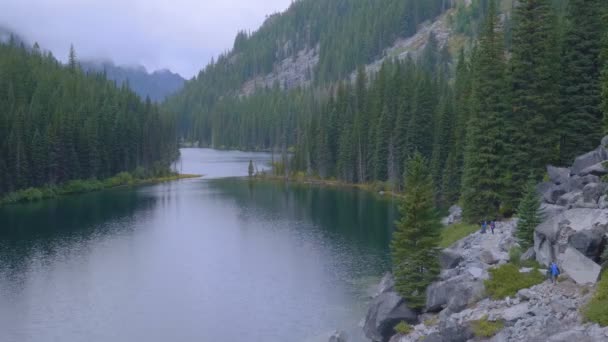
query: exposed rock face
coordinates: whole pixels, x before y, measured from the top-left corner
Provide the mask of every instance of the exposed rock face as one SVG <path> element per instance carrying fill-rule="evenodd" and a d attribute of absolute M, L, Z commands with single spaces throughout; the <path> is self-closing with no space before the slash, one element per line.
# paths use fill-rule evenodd
<path fill-rule="evenodd" d="M 449 215 L 442 220 L 442 223 L 447 226 L 447 225 L 451 225 L 462 221 L 462 208 L 459 206 L 455 205 L 449 208 Z"/>
<path fill-rule="evenodd" d="M 347 337 L 345 333 L 341 331 L 335 331 L 330 337 L 328 341 L 329 342 L 347 342 Z"/>
<path fill-rule="evenodd" d="M 598 279 L 601 271 L 601 267 L 574 248 L 572 247 L 568 247 L 565 252 L 559 255 L 558 260 L 562 271 L 569 275 L 571 278 L 579 284 L 594 284 Z"/>
<path fill-rule="evenodd" d="M 547 171 L 551 182 L 558 185 L 563 184 L 567 184 L 568 180 L 570 177 L 570 169 L 568 168 L 560 168 L 551 166 L 547 166 Z"/>
<path fill-rule="evenodd" d="M 363 329 L 367 337 L 374 341 L 388 341 L 394 333 L 394 327 L 403 320 L 411 324 L 416 324 L 418 320 L 417 313 L 408 308 L 403 298 L 399 296 L 396 292 L 385 292 L 376 297 L 371 304 L 366 317 Z"/>
<path fill-rule="evenodd" d="M 588 168 L 596 165 L 608 160 L 608 152 L 604 146 L 600 146 L 595 150 L 585 154 L 577 157 L 571 169 L 572 173 L 584 176 L 584 171 Z"/>
<path fill-rule="evenodd" d="M 439 258 L 440 264 L 443 269 L 451 269 L 457 266 L 458 266 L 458 264 L 464 260 L 463 256 L 455 251 L 450 249 L 444 249 L 440 254 Z"/>
<path fill-rule="evenodd" d="M 452 312 L 460 312 L 468 305 L 478 300 L 482 295 L 485 289 L 482 281 L 469 274 L 463 274 L 445 281 L 433 283 L 427 290 L 427 311 L 432 312 L 436 312 L 440 311 L 445 307 L 449 307 Z"/>

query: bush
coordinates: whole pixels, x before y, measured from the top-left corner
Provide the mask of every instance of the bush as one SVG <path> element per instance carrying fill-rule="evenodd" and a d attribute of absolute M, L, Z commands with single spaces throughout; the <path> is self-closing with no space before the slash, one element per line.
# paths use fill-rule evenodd
<path fill-rule="evenodd" d="M 490 278 L 484 282 L 488 294 L 494 299 L 500 299 L 515 295 L 521 289 L 528 288 L 541 283 L 545 280 L 545 276 L 537 269 L 535 269 L 531 272 L 527 273 L 520 273 L 518 265 L 512 264 L 506 264 L 497 268 L 489 270 Z"/>
<path fill-rule="evenodd" d="M 521 247 L 516 246 L 512 248 L 511 248 L 509 252 L 509 259 L 511 263 L 518 265 L 520 264 L 520 260 L 523 253 Z"/>
<path fill-rule="evenodd" d="M 463 238 L 464 238 L 480 229 L 480 228 L 475 225 L 461 223 L 445 227 L 441 231 L 441 240 L 439 244 L 440 248 L 448 248 L 449 246 Z"/>
<path fill-rule="evenodd" d="M 412 331 L 412 327 L 404 321 L 402 321 L 396 326 L 395 326 L 394 330 L 398 333 L 403 335 L 407 335 L 408 334 Z"/>
<path fill-rule="evenodd" d="M 595 294 L 591 300 L 583 309 L 583 315 L 586 321 L 596 323 L 603 327 L 608 326 L 608 273 L 604 272 L 602 278 L 598 284 L 597 289 Z"/>
<path fill-rule="evenodd" d="M 504 328 L 504 322 L 500 321 L 488 321 L 487 315 L 480 320 L 471 322 L 474 335 L 479 338 L 489 338 L 494 336 L 500 331 Z"/>

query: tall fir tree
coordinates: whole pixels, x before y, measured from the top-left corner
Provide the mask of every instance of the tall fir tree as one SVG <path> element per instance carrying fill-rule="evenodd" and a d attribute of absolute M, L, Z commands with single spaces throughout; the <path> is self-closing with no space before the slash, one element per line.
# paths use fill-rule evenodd
<path fill-rule="evenodd" d="M 602 9 L 604 5 L 602 0 L 569 0 L 567 15 L 567 28 L 563 44 L 562 67 L 562 74 L 560 86 L 561 109 L 560 132 L 560 161 L 562 165 L 570 165 L 576 155 L 593 149 L 602 136 L 601 85 L 601 68 L 600 57 L 602 36 L 604 32 L 604 25 L 602 21 Z"/>
<path fill-rule="evenodd" d="M 417 151 L 408 163 L 405 183 L 406 191 L 400 207 L 401 220 L 397 222 L 391 245 L 392 258 L 396 289 L 403 297 L 410 308 L 420 310 L 424 308 L 426 301 L 426 289 L 436 278 L 440 270 L 438 258 L 439 250 L 438 243 L 441 226 L 434 204 L 434 189 L 431 176 L 425 160 Z"/>
<path fill-rule="evenodd" d="M 553 163 L 559 159 L 559 136 L 558 132 L 559 118 L 559 53 L 556 34 L 557 30 L 555 19 L 550 0 L 523 0 L 515 9 L 515 25 L 512 38 L 512 55 L 510 66 L 512 111 L 505 125 L 510 146 L 504 157 L 509 162 L 506 166 L 513 191 L 505 199 L 507 206 L 515 207 L 519 198 L 518 194 L 522 191 L 531 171 L 536 176 L 542 175 L 547 164 Z"/>
<path fill-rule="evenodd" d="M 463 213 L 468 222 L 474 222 L 495 217 L 498 213 L 502 186 L 501 182 L 503 170 L 500 163 L 503 150 L 501 143 L 504 118 L 507 108 L 507 104 L 504 97 L 506 92 L 505 61 L 502 36 L 497 29 L 497 15 L 495 2 L 491 0 L 484 29 L 480 39 L 479 50 L 475 60 L 473 100 L 468 128 L 466 145 L 462 195 Z"/>
<path fill-rule="evenodd" d="M 533 237 L 535 229 L 542 221 L 542 217 L 540 213 L 540 200 L 537 193 L 535 178 L 530 178 L 524 192 L 524 194 L 519 204 L 517 212 L 519 219 L 516 234 L 518 241 L 523 249 L 527 249 L 534 245 Z"/>

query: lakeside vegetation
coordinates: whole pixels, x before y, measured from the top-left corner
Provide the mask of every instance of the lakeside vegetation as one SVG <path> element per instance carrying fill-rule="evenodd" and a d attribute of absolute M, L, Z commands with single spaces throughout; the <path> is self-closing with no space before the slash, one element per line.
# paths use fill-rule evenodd
<path fill-rule="evenodd" d="M 114 176 L 106 179 L 100 180 L 94 178 L 83 180 L 73 180 L 57 185 L 49 185 L 41 187 L 32 187 L 10 193 L 0 199 L 0 205 L 12 204 L 37 201 L 66 195 L 86 193 L 96 191 L 124 186 L 135 186 L 144 184 L 159 183 L 183 179 L 198 178 L 203 176 L 198 175 L 170 173 L 148 176 L 138 173 L 122 172 Z"/>

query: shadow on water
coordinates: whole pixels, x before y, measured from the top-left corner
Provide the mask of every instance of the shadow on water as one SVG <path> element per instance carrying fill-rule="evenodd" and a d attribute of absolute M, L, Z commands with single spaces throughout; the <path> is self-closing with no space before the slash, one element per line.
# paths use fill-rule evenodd
<path fill-rule="evenodd" d="M 316 229 L 320 230 L 324 237 L 334 240 L 339 239 L 348 239 L 348 245 L 353 245 L 359 248 L 373 249 L 377 254 L 388 255 L 389 246 L 391 235 L 398 212 L 396 203 L 393 199 L 379 197 L 372 193 L 352 188 L 336 188 L 298 184 L 290 184 L 272 181 L 256 181 L 252 182 L 242 178 L 228 178 L 209 181 L 210 188 L 220 190 L 216 192 L 218 196 L 235 200 L 239 208 L 248 208 L 252 207 L 270 213 L 280 213 L 291 220 L 312 222 Z M 383 269 L 389 264 L 384 263 Z"/>
<path fill-rule="evenodd" d="M 132 229 L 130 224 L 113 225 L 104 223 L 109 222 L 127 222 L 132 221 L 138 212 L 153 210 L 158 198 L 132 189 L 124 188 L 84 194 L 61 197 L 54 199 L 30 203 L 4 206 L 0 208 L 0 265 L 16 271 L 27 262 L 31 254 L 35 251 L 45 255 L 54 255 L 57 249 L 71 242 L 83 242 L 101 238 L 114 233 L 120 229 Z"/>

